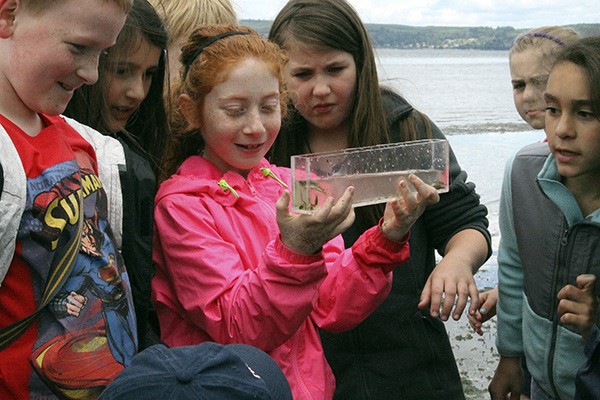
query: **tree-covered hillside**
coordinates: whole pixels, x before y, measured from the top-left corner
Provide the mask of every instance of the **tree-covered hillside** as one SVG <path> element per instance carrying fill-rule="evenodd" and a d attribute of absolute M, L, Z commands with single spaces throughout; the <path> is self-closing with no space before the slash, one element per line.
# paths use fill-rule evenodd
<path fill-rule="evenodd" d="M 436 26 L 420 27 L 403 25 L 381 24 L 365 24 L 372 38 L 376 48 L 398 48 L 403 49 L 436 48 L 474 49 L 495 50 L 508 50 L 517 36 L 529 29 L 516 29 L 512 27 L 446 27 Z M 600 35 L 600 24 L 577 24 L 568 26 L 574 29 L 583 36 Z M 272 21 L 262 20 L 240 20 L 241 24 L 252 27 L 262 34 L 267 35 Z"/>

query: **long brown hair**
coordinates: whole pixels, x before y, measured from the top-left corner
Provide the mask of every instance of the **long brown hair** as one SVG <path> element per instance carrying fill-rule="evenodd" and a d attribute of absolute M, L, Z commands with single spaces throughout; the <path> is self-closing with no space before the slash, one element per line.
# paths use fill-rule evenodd
<path fill-rule="evenodd" d="M 112 135 L 124 136 L 127 142 L 146 156 L 156 174 L 159 174 L 159 166 L 165 146 L 167 134 L 167 126 L 166 109 L 162 94 L 166 72 L 166 59 L 167 33 L 161 19 L 152 6 L 147 0 L 134 0 L 132 8 L 128 15 L 123 28 L 117 38 L 116 43 L 101 56 L 99 62 L 99 75 L 98 80 L 95 84 L 82 86 L 76 90 L 63 115 L 71 117 L 105 134 Z M 109 128 L 110 124 L 110 116 L 106 111 L 108 107 L 106 100 L 106 89 L 109 82 L 109 70 L 112 64 L 116 64 L 138 49 L 143 40 L 162 50 L 159 60 L 157 69 L 153 75 L 149 91 L 137 110 L 128 121 L 123 132 L 111 132 Z"/>
<path fill-rule="evenodd" d="M 270 29 L 269 38 L 285 50 L 290 48 L 291 43 L 296 42 L 315 50 L 332 50 L 341 51 L 351 54 L 355 62 L 357 71 L 356 96 L 349 123 L 348 147 L 360 147 L 388 143 L 393 140 L 397 141 L 413 140 L 417 139 L 416 119 L 431 133 L 428 121 L 422 114 L 415 110 L 399 122 L 400 126 L 389 127 L 387 120 L 382 93 L 392 90 L 380 88 L 372 42 L 366 29 L 354 8 L 346 0 L 290 0 L 277 15 Z M 282 121 L 281 131 L 268 156 L 275 165 L 289 166 L 291 156 L 308 152 L 308 123 L 292 105 L 288 117 Z M 356 222 L 362 228 L 367 228 L 376 223 L 382 214 L 383 205 L 357 208 L 356 213 Z"/>

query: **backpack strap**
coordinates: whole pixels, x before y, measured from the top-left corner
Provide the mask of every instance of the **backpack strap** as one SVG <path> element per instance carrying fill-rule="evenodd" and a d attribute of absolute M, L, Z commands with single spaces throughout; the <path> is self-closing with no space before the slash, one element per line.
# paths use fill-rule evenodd
<path fill-rule="evenodd" d="M 75 259 L 79 251 L 81 244 L 83 229 L 83 200 L 81 190 L 77 191 L 80 218 L 79 218 L 77 228 L 73 235 L 69 238 L 68 242 L 56 252 L 53 258 L 45 288 L 36 311 L 29 315 L 0 330 L 0 351 L 5 348 L 21 336 L 31 325 L 40 312 L 52 299 L 62 287 L 72 271 Z"/>
<path fill-rule="evenodd" d="M 2 191 L 0 195 L 0 250 L 0 286 L 9 268 L 12 260 L 16 242 L 16 238 L 22 214 L 26 204 L 26 176 L 18 153 L 10 137 L 4 128 L 0 124 L 0 162 L 2 165 L 2 181 L 3 179 Z"/>

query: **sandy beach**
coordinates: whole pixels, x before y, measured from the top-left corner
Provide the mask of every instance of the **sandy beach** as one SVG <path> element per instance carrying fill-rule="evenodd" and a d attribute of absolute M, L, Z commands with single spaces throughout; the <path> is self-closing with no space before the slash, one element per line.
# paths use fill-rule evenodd
<path fill-rule="evenodd" d="M 475 333 L 470 326 L 467 319 L 464 317 L 457 321 L 451 320 L 446 322 L 446 326 L 452 344 L 458 367 L 462 377 L 466 399 L 471 400 L 475 400 L 490 399 L 487 390 L 488 385 L 492 378 L 498 362 L 498 355 L 495 348 L 496 328 L 496 321 L 495 317 L 488 321 L 483 326 L 484 335 L 480 336 Z"/>

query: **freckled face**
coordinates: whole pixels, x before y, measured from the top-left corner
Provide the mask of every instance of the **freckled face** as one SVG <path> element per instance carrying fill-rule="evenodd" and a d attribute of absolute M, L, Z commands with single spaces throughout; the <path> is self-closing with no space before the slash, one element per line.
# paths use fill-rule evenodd
<path fill-rule="evenodd" d="M 5 115 L 28 119 L 35 113 L 44 113 L 54 115 L 62 113 L 72 97 L 74 90 L 84 84 L 93 84 L 98 78 L 98 61 L 101 51 L 114 44 L 117 36 L 125 21 L 126 15 L 115 3 L 102 0 L 64 0 L 50 6 L 39 14 L 29 12 L 26 7 L 18 9 L 14 22 L 9 26 L 1 24 L 3 38 L 0 49 L 0 90 L 2 94 L 0 101 L 0 108 Z"/>
<path fill-rule="evenodd" d="M 277 137 L 281 124 L 279 81 L 268 66 L 262 61 L 249 57 L 232 68 L 225 81 L 215 86 L 205 98 L 201 124 L 202 133 L 205 143 L 203 157 L 214 163 L 223 172 L 236 171 L 244 176 L 261 161 Z"/>
<path fill-rule="evenodd" d="M 107 109 L 105 114 L 108 118 L 107 127 L 112 132 L 118 132 L 124 129 L 129 119 L 148 95 L 154 76 L 157 71 L 161 53 L 161 49 L 151 44 L 144 38 L 140 38 L 139 44 L 132 53 L 126 55 L 122 58 L 109 60 L 106 66 L 106 76 L 107 80 L 106 91 L 106 97 Z"/>
<path fill-rule="evenodd" d="M 600 181 L 600 116 L 592 112 L 589 85 L 583 68 L 569 62 L 563 62 L 555 66 L 549 78 L 545 96 L 547 105 L 546 120 L 546 134 L 549 146 L 555 157 L 560 175 L 564 177 L 567 183 L 576 181 L 583 182 L 592 187 Z"/>
<path fill-rule="evenodd" d="M 544 93 L 551 66 L 540 53 L 531 48 L 523 51 L 512 54 L 509 62 L 513 92 L 513 97 L 516 109 L 522 119 L 535 129 L 543 129 L 545 122 L 545 108 Z"/>
<path fill-rule="evenodd" d="M 355 100 L 357 74 L 355 62 L 351 54 L 342 51 L 332 50 L 324 51 L 308 48 L 292 41 L 289 46 L 288 52 L 289 60 L 286 70 L 286 83 L 293 105 L 308 122 L 311 129 L 315 131 L 347 129 L 348 122 Z"/>

